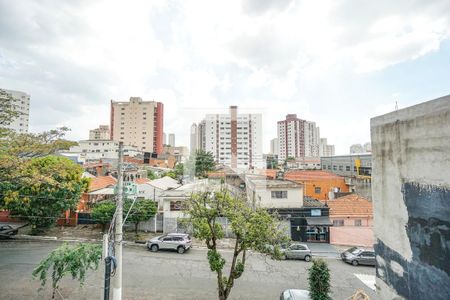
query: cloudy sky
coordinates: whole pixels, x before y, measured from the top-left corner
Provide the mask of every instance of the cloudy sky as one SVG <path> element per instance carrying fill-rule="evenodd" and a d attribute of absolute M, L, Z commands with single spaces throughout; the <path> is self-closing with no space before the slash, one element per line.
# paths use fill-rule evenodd
<path fill-rule="evenodd" d="M 72 128 L 71 139 L 86 139 L 90 128 L 109 123 L 109 100 L 128 100 L 130 96 L 139 96 L 146 100 L 162 101 L 165 106 L 165 133 L 176 133 L 177 144 L 189 145 L 189 127 L 206 113 L 215 112 L 234 104 L 249 112 L 263 113 L 264 151 L 269 150 L 269 140 L 276 136 L 276 122 L 289 113 L 296 113 L 299 117 L 316 122 L 321 127 L 321 135 L 336 145 L 337 153 L 347 153 L 351 144 L 370 141 L 370 118 L 394 110 L 396 100 L 400 108 L 450 94 L 450 0 L 386 0 L 301 1 L 289 0 L 199 1 L 193 0 L 163 1 L 19 1 L 0 0 L 0 88 L 25 91 L 31 95 L 30 130 L 36 132 L 64 125 Z"/>

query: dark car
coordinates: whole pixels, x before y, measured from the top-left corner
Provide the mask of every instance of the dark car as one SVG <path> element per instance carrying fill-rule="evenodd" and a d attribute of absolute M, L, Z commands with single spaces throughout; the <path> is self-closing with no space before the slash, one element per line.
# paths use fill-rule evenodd
<path fill-rule="evenodd" d="M 13 230 L 14 228 L 13 226 L 6 224 L 2 224 L 4 225 L 0 225 L 0 235 L 8 235 L 10 236 L 18 234 L 18 229 Z"/>
<path fill-rule="evenodd" d="M 373 250 L 366 249 L 359 247 L 353 247 L 340 254 L 341 255 L 341 259 L 345 262 L 349 263 L 355 266 L 360 265 L 366 265 L 375 266 L 376 262 L 375 253 Z"/>

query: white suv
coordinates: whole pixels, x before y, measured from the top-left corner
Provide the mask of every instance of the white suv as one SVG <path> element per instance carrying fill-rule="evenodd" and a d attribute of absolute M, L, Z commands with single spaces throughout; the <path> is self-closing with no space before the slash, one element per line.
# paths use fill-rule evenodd
<path fill-rule="evenodd" d="M 169 234 L 161 236 L 156 237 L 147 242 L 147 246 L 150 251 L 156 252 L 161 249 L 166 250 L 175 250 L 181 254 L 183 253 L 191 247 L 192 243 L 190 236 L 188 234 L 178 233 L 169 233 Z"/>

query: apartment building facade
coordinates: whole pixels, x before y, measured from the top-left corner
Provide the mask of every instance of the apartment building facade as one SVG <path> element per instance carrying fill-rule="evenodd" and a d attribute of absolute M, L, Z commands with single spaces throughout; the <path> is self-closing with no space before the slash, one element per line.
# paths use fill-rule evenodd
<path fill-rule="evenodd" d="M 285 120 L 279 121 L 278 120 L 277 127 L 279 159 L 284 160 L 290 157 L 296 158 L 313 157 L 319 157 L 320 133 L 319 127 L 316 126 L 315 122 L 311 122 L 297 118 L 297 114 L 288 114 Z"/>
<path fill-rule="evenodd" d="M 110 134 L 109 125 L 100 125 L 98 128 L 90 130 L 89 133 L 89 140 L 106 140 L 110 139 Z"/>
<path fill-rule="evenodd" d="M 237 106 L 230 106 L 229 114 L 208 114 L 200 124 L 199 129 L 199 141 L 202 149 L 213 154 L 216 162 L 238 169 L 264 168 L 262 153 L 262 118 L 261 114 L 238 114 L 237 110 Z"/>
<path fill-rule="evenodd" d="M 29 129 L 29 121 L 30 99 L 30 95 L 20 91 L 0 89 L 0 98 L 5 98 L 10 97 L 14 100 L 13 104 L 13 108 L 19 115 L 13 119 L 9 124 L 2 124 L 2 127 L 13 130 L 18 133 L 27 133 Z"/>
<path fill-rule="evenodd" d="M 154 101 L 144 101 L 139 97 L 131 97 L 129 101 L 115 101 L 111 100 L 111 129 L 110 136 L 112 140 L 122 142 L 126 145 L 136 146 L 141 151 L 159 153 L 163 152 L 163 103 Z"/>

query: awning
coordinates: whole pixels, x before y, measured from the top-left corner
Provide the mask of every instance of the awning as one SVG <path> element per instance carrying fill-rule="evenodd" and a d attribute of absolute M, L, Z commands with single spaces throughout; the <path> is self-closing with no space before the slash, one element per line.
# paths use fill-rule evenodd
<path fill-rule="evenodd" d="M 329 218 L 328 216 L 322 216 L 320 217 L 307 217 L 305 218 L 307 222 L 308 225 L 329 226 L 333 225 L 333 224 Z"/>

